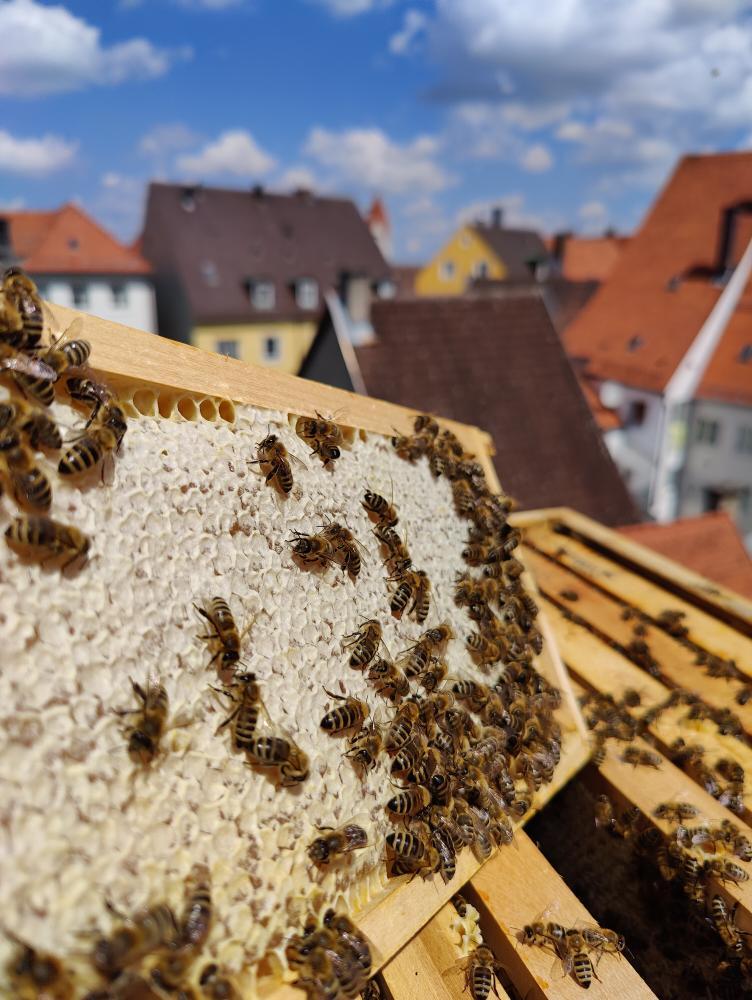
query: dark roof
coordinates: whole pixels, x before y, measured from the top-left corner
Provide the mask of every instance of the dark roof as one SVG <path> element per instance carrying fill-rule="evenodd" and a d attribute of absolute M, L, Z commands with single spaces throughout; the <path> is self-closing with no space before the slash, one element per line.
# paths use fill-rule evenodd
<path fill-rule="evenodd" d="M 300 377 L 352 392 L 355 388 L 352 376 L 343 352 L 341 344 L 328 310 L 326 310 L 319 323 L 317 332 L 297 374 Z M 353 347 L 348 345 L 352 357 Z"/>
<path fill-rule="evenodd" d="M 371 315 L 378 342 L 355 348 L 368 394 L 478 426 L 491 433 L 497 450 L 495 462 L 503 486 L 525 508 L 568 505 L 609 525 L 628 523 L 640 517 L 604 444 L 537 289 L 511 288 L 508 296 L 431 298 L 375 303 Z"/>
<path fill-rule="evenodd" d="M 532 265 L 547 260 L 549 255 L 539 234 L 533 231 L 507 228 L 499 226 L 476 223 L 471 227 L 503 262 L 507 269 L 506 278 L 511 279 L 529 278 L 533 269 Z"/>
<path fill-rule="evenodd" d="M 389 268 L 352 200 L 320 197 L 305 191 L 285 196 L 258 190 L 237 190 L 152 183 L 149 188 L 142 244 L 143 253 L 159 273 L 179 278 L 186 291 L 194 323 L 250 322 L 289 318 L 316 318 L 322 309 L 302 311 L 295 302 L 294 282 L 302 277 L 318 281 L 321 306 L 326 289 L 338 286 L 344 273 L 363 275 L 377 282 L 389 276 Z M 275 284 L 276 302 L 274 310 L 256 310 L 249 301 L 248 282 L 261 279 L 270 280 Z"/>

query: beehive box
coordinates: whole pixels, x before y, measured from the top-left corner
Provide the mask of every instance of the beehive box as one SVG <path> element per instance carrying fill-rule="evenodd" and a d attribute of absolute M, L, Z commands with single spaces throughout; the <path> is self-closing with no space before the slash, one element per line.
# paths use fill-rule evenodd
<path fill-rule="evenodd" d="M 383 765 L 362 780 L 342 757 L 345 743 L 322 735 L 317 722 L 331 701 L 324 688 L 364 696 L 378 719 L 386 712 L 361 675 L 348 667 L 342 640 L 366 616 L 380 619 L 392 654 L 410 644 L 421 630 L 410 619 L 390 620 L 384 572 L 359 500 L 367 484 L 394 500 L 416 566 L 427 569 L 435 587 L 430 624 L 446 620 L 462 638 L 470 622 L 451 600 L 467 526 L 455 516 L 449 484 L 395 457 L 388 438 L 411 429 L 411 411 L 249 366 L 86 317 L 83 335 L 93 343 L 93 366 L 116 388 L 133 418 L 112 487 L 58 488 L 53 512 L 91 533 L 91 564 L 68 578 L 3 555 L 0 589 L 2 639 L 13 668 L 3 672 L 2 785 L 4 807 L 2 880 L 15 932 L 59 953 L 82 952 L 81 931 L 113 926 L 104 898 L 128 913 L 158 897 L 178 906 L 189 866 L 205 860 L 212 873 L 217 918 L 206 954 L 236 974 L 243 995 L 295 999 L 283 958 L 283 943 L 309 909 L 333 903 L 349 910 L 372 944 L 374 969 L 383 968 L 382 990 L 392 998 L 461 996 L 467 952 L 481 934 L 506 968 L 508 996 L 579 997 L 581 987 L 552 967 L 551 954 L 519 945 L 520 926 L 553 905 L 563 922 L 593 919 L 522 830 L 482 868 L 468 850 L 460 854 L 456 878 L 386 882 L 383 871 L 384 802 L 393 792 Z M 597 604 L 599 647 L 591 628 L 579 625 L 575 644 L 549 581 L 565 557 L 541 555 L 541 536 L 573 517 L 603 547 L 614 535 L 565 511 L 515 516 L 530 531 L 521 556 L 545 586 L 540 626 L 548 641 L 536 667 L 562 690 L 563 755 L 552 782 L 536 793 L 528 819 L 585 764 L 591 750 L 574 695 L 582 684 L 620 691 L 639 669 L 603 639 L 617 622 Z M 312 759 L 311 778 L 298 790 L 283 789 L 230 753 L 228 737 L 214 732 L 228 711 L 214 693 L 193 604 L 217 594 L 227 597 L 243 629 L 243 661 L 258 674 L 271 721 L 297 740 Z M 136 772 L 126 755 L 118 709 L 132 707 L 129 677 L 141 682 L 155 670 L 171 695 L 171 724 L 163 757 L 146 774 Z M 365 544 L 364 570 L 355 584 L 332 567 L 322 574 L 303 571 L 290 556 L 291 531 L 314 531 L 327 515 L 345 521 Z M 290 418 L 320 411 L 353 429 L 351 445 L 331 473 L 324 470 L 294 435 Z M 324 875 L 304 855 L 318 826 L 357 818 L 368 831 L 370 847 Z M 694 582 L 684 595 L 685 604 L 702 604 L 701 630 L 724 618 L 723 647 L 702 636 L 706 647 L 747 654 L 738 599 Z M 252 465 L 256 444 L 272 428 L 303 461 L 291 497 L 281 499 Z M 625 958 L 605 955 L 599 963 L 591 995 L 652 996 Z M 601 770 L 624 797 L 650 811 L 643 770 L 634 773 L 611 752 Z M 636 591 L 656 569 L 643 549 L 631 547 L 632 574 L 614 574 L 632 602 L 654 598 Z M 447 422 L 498 489 L 487 434 Z M 479 915 L 479 924 L 458 922 L 446 900 L 463 886 Z M 447 656 L 453 677 L 477 677 L 458 637 Z M 558 653 L 554 632 L 577 679 L 573 689 Z M 615 576 L 609 566 L 597 582 L 599 600 Z M 648 775 L 666 797 L 662 770 Z M 61 327 L 74 315 L 55 308 Z"/>

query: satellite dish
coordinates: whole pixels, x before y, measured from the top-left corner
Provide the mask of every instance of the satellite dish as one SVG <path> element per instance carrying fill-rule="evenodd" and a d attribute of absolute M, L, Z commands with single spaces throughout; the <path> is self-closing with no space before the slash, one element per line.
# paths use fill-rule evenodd
<path fill-rule="evenodd" d="M 624 391 L 622 386 L 617 383 L 610 381 L 606 381 L 601 385 L 599 394 L 602 405 L 609 409 L 616 409 L 622 405 L 624 401 Z"/>

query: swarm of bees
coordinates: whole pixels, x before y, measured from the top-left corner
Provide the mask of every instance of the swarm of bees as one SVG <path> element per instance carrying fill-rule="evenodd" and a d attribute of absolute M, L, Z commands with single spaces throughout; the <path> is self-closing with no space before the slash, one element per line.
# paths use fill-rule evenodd
<path fill-rule="evenodd" d="M 289 967 L 297 972 L 298 977 L 294 985 L 305 991 L 310 1000 L 351 1000 L 365 990 L 369 981 L 372 961 L 369 943 L 345 914 L 329 909 L 324 913 L 321 923 L 312 915 L 306 920 L 302 933 L 293 935 L 287 942 L 285 952 Z"/>
<path fill-rule="evenodd" d="M 240 1000 L 240 993 L 229 978 L 213 963 L 208 963 L 195 974 L 194 968 L 199 961 L 212 926 L 214 915 L 209 868 L 203 864 L 194 864 L 185 883 L 183 909 L 179 916 L 167 902 L 158 902 L 129 916 L 121 913 L 108 901 L 107 907 L 117 922 L 108 934 L 97 933 L 88 957 L 91 968 L 105 985 L 86 994 L 85 1000 L 113 1000 L 145 996 L 159 998 L 178 997 L 182 1000 L 196 1000 L 200 997 L 210 1000 Z M 11 933 L 5 932 L 16 943 L 16 952 L 7 965 L 5 971 L 15 997 L 25 1000 L 72 1000 L 76 996 L 70 972 L 57 957 L 38 951 Z"/>
<path fill-rule="evenodd" d="M 583 923 L 570 928 L 556 922 L 537 919 L 530 924 L 523 927 L 519 934 L 519 940 L 525 944 L 550 950 L 555 955 L 555 966 L 560 963 L 565 975 L 571 975 L 582 988 L 588 989 L 598 977 L 591 956 L 595 954 L 598 960 L 605 954 L 621 954 L 625 946 L 624 936 L 612 930 L 594 925 Z"/>
<path fill-rule="evenodd" d="M 663 880 L 676 886 L 711 926 L 715 928 L 726 950 L 727 957 L 721 967 L 737 966 L 744 980 L 752 986 L 752 947 L 748 942 L 749 935 L 737 929 L 734 919 L 734 910 L 729 910 L 724 899 L 715 889 L 717 882 L 739 884 L 749 880 L 749 873 L 735 860 L 752 862 L 752 841 L 731 820 L 725 819 L 716 825 L 707 823 L 688 824 L 698 819 L 699 811 L 693 804 L 680 801 L 660 803 L 653 812 L 657 819 L 671 826 L 671 832 L 665 833 L 652 824 L 634 806 L 618 816 L 608 796 L 601 794 L 596 803 L 596 826 L 631 842 L 637 855 L 654 866 Z"/>
<path fill-rule="evenodd" d="M 92 407 L 82 433 L 58 460 L 58 475 L 68 478 L 78 477 L 109 460 L 119 451 L 127 428 L 124 413 L 107 387 L 88 378 L 71 374 L 62 386 L 62 376 L 85 368 L 91 351 L 88 341 L 69 338 L 81 321 L 76 321 L 60 340 L 43 345 L 44 307 L 33 281 L 16 266 L 5 271 L 0 289 L 0 378 L 13 395 L 0 405 L 0 495 L 4 486 L 24 513 L 13 520 L 5 531 L 6 543 L 23 556 L 46 563 L 58 563 L 63 570 L 74 562 L 81 566 L 88 556 L 90 541 L 79 529 L 47 517 L 53 498 L 52 484 L 37 455 L 42 452 L 46 459 L 63 448 L 62 435 L 48 409 L 56 397 Z"/>

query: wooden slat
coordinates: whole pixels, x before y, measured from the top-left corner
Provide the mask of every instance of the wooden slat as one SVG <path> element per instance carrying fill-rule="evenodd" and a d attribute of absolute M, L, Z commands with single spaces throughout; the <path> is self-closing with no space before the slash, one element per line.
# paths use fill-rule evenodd
<path fill-rule="evenodd" d="M 618 753 L 609 747 L 605 762 L 597 769 L 598 778 L 607 785 L 608 794 L 623 804 L 637 806 L 644 817 L 664 834 L 671 834 L 675 826 L 654 816 L 655 809 L 662 802 L 678 800 L 695 805 L 699 811 L 698 819 L 692 822 L 696 825 L 705 821 L 717 826 L 724 818 L 739 826 L 739 820 L 696 784 L 679 769 L 664 758 L 660 768 L 635 767 L 620 760 Z M 718 883 L 714 878 L 710 883 L 714 892 L 719 892 L 733 905 L 738 903 L 737 922 L 741 929 L 752 932 L 752 880 L 736 886 L 732 883 Z M 739 863 L 752 876 L 752 866 Z M 636 740 L 636 745 L 651 749 L 647 744 Z"/>
<path fill-rule="evenodd" d="M 563 977 L 561 968 L 552 972 L 553 957 L 549 951 L 520 944 L 516 935 L 523 926 L 554 904 L 551 918 L 570 926 L 579 921 L 596 922 L 524 832 L 517 833 L 515 845 L 507 848 L 486 864 L 462 893 L 479 909 L 484 938 L 508 972 L 520 993 L 527 998 L 554 998 L 558 1000 L 581 1000 L 582 990 L 571 977 Z M 603 985 L 596 983 L 592 994 L 597 997 L 618 997 L 623 1000 L 655 997 L 652 992 L 623 956 L 604 955 L 596 969 Z"/>
<path fill-rule="evenodd" d="M 525 545 L 527 563 L 534 573 L 541 591 L 555 602 L 564 604 L 597 631 L 626 648 L 634 637 L 632 630 L 633 622 L 622 620 L 622 609 L 619 604 L 560 565 Z M 690 689 L 709 705 L 721 709 L 729 707 L 738 684 L 719 678 L 710 677 L 695 662 L 695 655 L 677 640 L 658 629 L 647 625 L 647 634 L 641 637 L 648 645 L 652 654 L 659 664 L 663 677 L 674 686 Z M 733 706 L 746 732 L 752 735 L 752 703 L 745 706 Z M 577 601 L 568 602 L 561 597 L 562 590 L 577 593 Z"/>
<path fill-rule="evenodd" d="M 450 926 L 456 915 L 453 905 L 447 904 L 436 915 L 383 970 L 384 980 L 392 996 L 398 1000 L 415 997 L 421 1000 L 451 1000 L 462 995 L 465 985 L 465 962 L 458 948 L 458 933 Z M 501 1000 L 508 1000 L 508 995 L 501 986 L 496 985 Z"/>
<path fill-rule="evenodd" d="M 368 431 L 392 435 L 395 429 L 405 433 L 411 431 L 414 410 L 293 376 L 275 369 L 252 365 L 66 308 L 54 305 L 51 310 L 61 330 L 80 317 L 84 324 L 82 335 L 92 343 L 91 365 L 99 372 L 119 383 L 134 384 L 144 383 L 171 391 L 227 398 L 238 402 L 312 417 L 319 410 L 328 415 L 336 414 L 339 423 Z M 454 431 L 466 447 L 486 463 L 494 452 L 491 436 L 481 429 L 441 418 L 443 423 Z"/>
<path fill-rule="evenodd" d="M 688 638 L 706 650 L 720 657 L 735 660 L 740 669 L 752 675 L 752 640 L 724 622 L 678 597 L 668 593 L 658 585 L 622 567 L 589 548 L 577 539 L 557 533 L 548 525 L 542 524 L 529 527 L 525 536 L 535 547 L 615 596 L 654 618 L 666 608 L 684 612 L 683 623 L 689 630 Z"/>
<path fill-rule="evenodd" d="M 559 649 L 567 664 L 573 683 L 580 682 L 585 688 L 620 698 L 629 687 L 640 692 L 642 701 L 638 714 L 664 701 L 669 692 L 667 688 L 584 628 L 565 617 L 561 610 L 544 599 L 544 603 L 555 631 Z M 710 721 L 683 720 L 688 710 L 682 705 L 664 712 L 648 729 L 664 753 L 679 736 L 689 741 L 702 743 L 707 752 L 707 761 L 711 766 L 720 758 L 729 758 L 741 764 L 747 774 L 752 775 L 752 749 L 733 737 L 720 735 Z M 746 806 L 738 821 L 752 826 L 752 812 Z"/>

